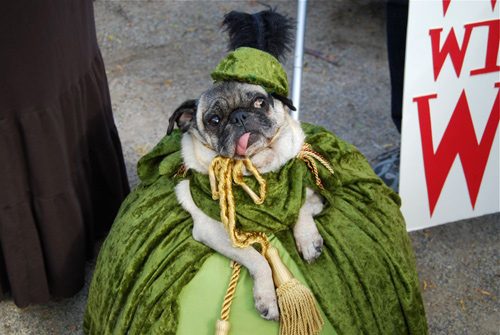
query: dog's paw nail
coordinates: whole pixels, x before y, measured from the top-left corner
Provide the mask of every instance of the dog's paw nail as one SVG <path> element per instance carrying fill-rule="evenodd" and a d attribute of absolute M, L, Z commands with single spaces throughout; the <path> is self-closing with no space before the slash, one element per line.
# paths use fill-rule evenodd
<path fill-rule="evenodd" d="M 297 249 L 301 251 L 302 258 L 309 264 L 313 263 L 320 256 L 322 252 L 323 244 L 323 238 L 318 234 L 315 236 L 298 237 L 297 242 Z"/>
<path fill-rule="evenodd" d="M 254 297 L 255 301 L 255 306 L 262 318 L 269 320 L 275 320 L 279 319 L 279 311 L 276 300 L 274 290 L 266 294 L 258 295 Z"/>

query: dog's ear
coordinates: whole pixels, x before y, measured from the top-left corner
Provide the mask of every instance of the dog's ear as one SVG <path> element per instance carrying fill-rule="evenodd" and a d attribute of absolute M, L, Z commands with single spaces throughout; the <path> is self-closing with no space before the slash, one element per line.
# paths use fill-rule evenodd
<path fill-rule="evenodd" d="M 189 129 L 190 123 L 194 116 L 197 108 L 197 100 L 187 100 L 180 105 L 173 113 L 169 120 L 169 123 L 167 131 L 167 135 L 170 135 L 172 132 L 176 122 L 181 132 L 185 132 Z"/>
<path fill-rule="evenodd" d="M 291 100 L 287 98 L 282 96 L 275 93 L 272 93 L 272 97 L 278 100 L 279 100 L 290 109 L 294 111 L 296 111 L 296 107 L 293 104 L 292 100 Z"/>

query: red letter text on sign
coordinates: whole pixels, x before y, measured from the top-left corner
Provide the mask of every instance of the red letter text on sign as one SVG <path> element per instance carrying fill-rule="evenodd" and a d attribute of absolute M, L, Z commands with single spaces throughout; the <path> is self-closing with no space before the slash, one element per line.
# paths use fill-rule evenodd
<path fill-rule="evenodd" d="M 435 29 L 431 29 L 429 32 L 431 39 L 432 55 L 433 59 L 434 77 L 435 81 L 436 81 L 447 57 L 449 54 L 458 78 L 460 74 L 472 30 L 470 26 L 465 32 L 462 48 L 459 47 L 454 30 L 452 27 L 445 41 L 441 50 L 440 49 L 440 38 L 443 28 Z"/>
<path fill-rule="evenodd" d="M 443 16 L 446 16 L 446 13 L 450 4 L 451 0 L 443 0 Z"/>
<path fill-rule="evenodd" d="M 440 39 L 443 28 L 435 29 L 431 29 L 429 33 L 431 40 L 432 56 L 433 60 L 434 78 L 436 82 L 447 57 L 449 55 L 457 76 L 459 78 L 473 28 L 483 26 L 488 26 L 488 39 L 486 53 L 486 59 L 484 68 L 471 71 L 470 75 L 476 75 L 500 71 L 500 66 L 497 65 L 500 43 L 500 20 L 493 20 L 489 21 L 479 22 L 465 25 L 465 33 L 461 48 L 460 48 L 453 28 L 452 27 L 442 47 L 440 50 Z"/>
<path fill-rule="evenodd" d="M 472 207 L 474 208 L 484 172 L 486 166 L 500 118 L 500 91 L 498 92 L 481 140 L 478 144 L 465 92 L 463 91 L 439 145 L 435 153 L 433 144 L 429 100 L 437 98 L 437 94 L 413 98 L 417 104 L 423 153 L 424 165 L 431 217 L 451 167 L 457 155 L 459 154 L 466 180 Z M 500 87 L 500 83 L 496 83 L 494 87 Z"/>
<path fill-rule="evenodd" d="M 451 0 L 442 0 L 443 6 L 443 16 L 446 16 L 447 11 L 449 6 L 451 2 Z M 491 3 L 492 11 L 494 11 L 497 1 L 498 0 L 491 0 Z"/>
<path fill-rule="evenodd" d="M 496 72 L 500 71 L 500 67 L 497 63 L 498 56 L 499 52 L 500 42 L 500 20 L 492 20 L 490 21 L 476 23 L 465 25 L 466 31 L 469 29 L 471 30 L 475 27 L 484 26 L 488 26 L 488 38 L 486 56 L 485 67 L 481 69 L 474 70 L 470 72 L 470 76 L 488 73 Z"/>

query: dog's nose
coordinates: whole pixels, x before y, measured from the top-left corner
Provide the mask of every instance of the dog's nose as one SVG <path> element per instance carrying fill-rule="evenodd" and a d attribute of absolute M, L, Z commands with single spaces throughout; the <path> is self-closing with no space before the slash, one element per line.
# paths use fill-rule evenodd
<path fill-rule="evenodd" d="M 231 124 L 234 124 L 238 126 L 243 126 L 246 124 L 248 116 L 248 112 L 244 110 L 235 110 L 230 116 L 229 120 Z"/>

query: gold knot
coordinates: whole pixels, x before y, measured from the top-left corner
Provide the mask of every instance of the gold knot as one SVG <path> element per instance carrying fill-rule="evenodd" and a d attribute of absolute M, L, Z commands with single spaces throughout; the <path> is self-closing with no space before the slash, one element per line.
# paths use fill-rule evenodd
<path fill-rule="evenodd" d="M 265 199 L 267 191 L 267 183 L 253 164 L 248 158 L 244 160 L 237 160 L 220 156 L 216 156 L 210 165 L 209 176 L 213 200 L 219 200 L 221 221 L 231 240 L 232 245 L 240 248 L 244 248 L 256 243 L 261 244 L 261 251 L 264 255 L 269 244 L 267 236 L 262 232 L 245 232 L 236 228 L 236 214 L 234 198 L 232 186 L 232 182 L 242 187 L 249 195 L 256 204 L 262 204 Z M 259 196 L 244 182 L 243 175 L 243 166 L 252 173 L 260 185 L 259 192 Z"/>

